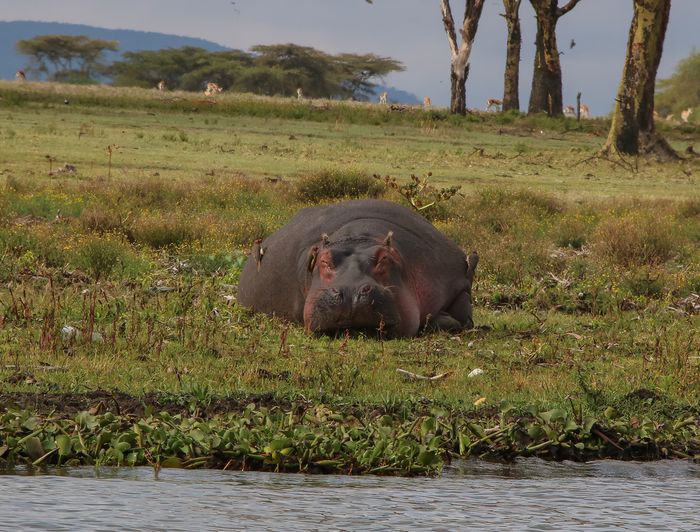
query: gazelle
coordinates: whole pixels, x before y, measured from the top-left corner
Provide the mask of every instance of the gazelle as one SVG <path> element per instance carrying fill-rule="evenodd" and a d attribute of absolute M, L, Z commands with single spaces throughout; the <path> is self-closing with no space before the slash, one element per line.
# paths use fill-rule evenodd
<path fill-rule="evenodd" d="M 302 87 L 298 87 L 296 91 L 298 101 L 304 99 L 304 96 Z"/>
<path fill-rule="evenodd" d="M 690 116 L 693 112 L 693 109 L 694 108 L 690 107 L 680 112 L 682 113 L 680 115 L 682 122 L 687 123 Z"/>
<path fill-rule="evenodd" d="M 160 80 L 157 85 L 157 90 L 162 92 L 167 90 L 167 86 L 165 80 Z"/>
<path fill-rule="evenodd" d="M 491 110 L 500 111 L 502 104 L 502 100 L 500 99 L 489 98 L 488 100 L 487 98 L 487 103 L 486 110 L 489 111 Z"/>
<path fill-rule="evenodd" d="M 25 81 L 26 79 L 26 75 L 24 71 L 20 69 L 16 71 L 15 75 L 15 79 L 18 81 Z"/>
<path fill-rule="evenodd" d="M 379 103 L 385 105 L 387 104 L 388 94 L 388 93 L 389 92 L 385 91 L 381 93 L 379 97 Z"/>
<path fill-rule="evenodd" d="M 431 99 L 429 96 L 425 96 L 423 100 L 423 107 L 424 109 L 428 109 L 431 108 L 432 104 Z"/>
<path fill-rule="evenodd" d="M 214 96 L 218 93 L 222 92 L 222 88 L 217 84 L 213 82 L 208 82 L 206 88 L 205 93 L 204 91 L 205 96 L 212 97 Z"/>
<path fill-rule="evenodd" d="M 579 109 L 580 114 L 581 118 L 590 118 L 590 112 L 589 107 L 585 104 L 581 103 Z"/>

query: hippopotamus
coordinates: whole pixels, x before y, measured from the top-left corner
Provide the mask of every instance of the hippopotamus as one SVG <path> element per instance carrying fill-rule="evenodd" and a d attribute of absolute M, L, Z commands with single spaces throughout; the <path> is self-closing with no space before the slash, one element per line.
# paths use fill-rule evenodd
<path fill-rule="evenodd" d="M 237 295 L 238 302 L 245 307 L 303 324 L 309 332 L 328 333 L 356 330 L 391 337 L 410 337 L 429 330 L 459 331 L 473 327 L 471 288 L 479 256 L 474 252 L 468 256 L 423 217 L 408 208 L 389 201 L 368 199 L 347 201 L 337 204 L 313 206 L 302 209 L 284 226 L 263 240 L 256 241 L 242 272 Z"/>

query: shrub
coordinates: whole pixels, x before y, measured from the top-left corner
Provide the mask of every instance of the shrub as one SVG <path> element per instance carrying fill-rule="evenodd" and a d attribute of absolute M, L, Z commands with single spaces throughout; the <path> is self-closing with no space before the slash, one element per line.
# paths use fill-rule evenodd
<path fill-rule="evenodd" d="M 693 198 L 691 199 L 687 199 L 682 202 L 680 206 L 680 211 L 682 216 L 691 217 L 700 215 L 700 198 Z"/>
<path fill-rule="evenodd" d="M 385 185 L 371 176 L 358 171 L 335 170 L 324 170 L 302 178 L 297 185 L 297 196 L 303 201 L 314 203 L 330 199 L 370 197 L 376 198 L 385 191 Z"/>
<path fill-rule="evenodd" d="M 16 193 L 8 194 L 6 198 L 8 203 L 8 207 L 10 211 L 19 216 L 32 216 L 37 218 L 50 219 L 54 219 L 59 212 L 61 216 L 75 217 L 79 216 L 83 208 L 82 198 L 73 198 L 60 192 L 52 191 L 40 191 L 40 192 L 24 194 Z"/>
<path fill-rule="evenodd" d="M 102 206 L 92 205 L 83 210 L 80 217 L 80 221 L 83 227 L 90 231 L 101 233 L 118 231 L 121 232 L 126 232 L 126 223 L 129 215 L 123 216 L 118 211 Z"/>
<path fill-rule="evenodd" d="M 637 212 L 632 212 L 619 217 L 606 220 L 599 225 L 593 237 L 593 249 L 600 255 L 619 265 L 627 267 L 635 265 L 652 265 L 662 263 L 670 259 L 677 250 L 680 244 L 676 229 L 668 218 L 657 219 L 651 214 L 644 214 Z"/>
<path fill-rule="evenodd" d="M 661 272 L 656 272 L 647 266 L 635 269 L 627 274 L 621 283 L 621 287 L 635 297 L 661 298 L 664 291 L 664 284 L 661 277 Z"/>
<path fill-rule="evenodd" d="M 155 248 L 161 248 L 179 245 L 185 243 L 191 242 L 197 238 L 196 229 L 192 224 L 191 220 L 181 218 L 179 214 L 173 214 L 169 216 L 163 215 L 146 215 L 142 217 L 134 223 L 130 231 L 130 235 L 135 242 L 142 243 Z"/>
<path fill-rule="evenodd" d="M 151 207 L 165 207 L 176 203 L 189 194 L 188 185 L 167 180 L 160 177 L 148 177 L 143 179 L 125 182 L 119 185 L 120 194 L 126 197 L 127 201 L 132 202 L 137 205 Z"/>
<path fill-rule="evenodd" d="M 557 247 L 577 249 L 581 249 L 587 242 L 589 238 L 591 230 L 590 222 L 581 216 L 564 216 L 552 230 L 552 235 L 554 242 Z"/>
<path fill-rule="evenodd" d="M 140 272 L 144 267 L 140 260 L 123 244 L 114 235 L 106 235 L 102 237 L 93 236 L 83 241 L 76 250 L 72 261 L 76 267 L 89 273 L 96 280 L 107 278 L 117 270 L 124 275 L 133 276 Z"/>
<path fill-rule="evenodd" d="M 105 239 L 94 237 L 84 242 L 82 246 L 77 249 L 74 262 L 77 267 L 90 273 L 96 279 L 108 277 L 119 261 L 124 252 L 116 242 Z"/>
<path fill-rule="evenodd" d="M 66 255 L 62 245 L 65 240 L 64 236 L 51 233 L 47 227 L 37 226 L 29 230 L 25 228 L 11 229 L 0 231 L 0 254 L 7 253 L 15 257 L 24 256 L 28 267 L 29 257 L 42 262 L 50 267 L 57 267 L 64 266 L 66 262 Z"/>

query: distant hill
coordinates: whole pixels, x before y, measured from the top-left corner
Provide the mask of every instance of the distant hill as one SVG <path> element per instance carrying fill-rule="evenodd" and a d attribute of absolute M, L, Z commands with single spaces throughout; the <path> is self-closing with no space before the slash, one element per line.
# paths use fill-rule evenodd
<path fill-rule="evenodd" d="M 130 30 L 115 30 L 85 25 L 49 22 L 17 21 L 6 22 L 0 21 L 0 79 L 14 79 L 16 70 L 26 66 L 30 58 L 16 52 L 15 45 L 18 40 L 31 38 L 40 35 L 53 34 L 76 35 L 86 35 L 91 38 L 97 39 L 114 40 L 119 42 L 118 53 L 108 52 L 106 58 L 108 63 L 120 59 L 121 53 L 129 51 L 146 50 L 157 50 L 167 48 L 177 48 L 185 46 L 195 46 L 211 51 L 223 51 L 229 48 L 207 40 L 161 33 Z M 415 95 L 393 87 L 377 87 L 375 101 L 380 93 L 386 90 L 389 94 L 388 98 L 391 103 L 418 104 L 421 102 Z"/>
<path fill-rule="evenodd" d="M 16 52 L 15 45 L 18 40 L 26 39 L 45 34 L 84 35 L 97 39 L 115 40 L 119 42 L 119 52 L 106 54 L 107 61 L 110 62 L 120 58 L 121 53 L 128 51 L 147 50 L 156 50 L 166 48 L 177 48 L 185 46 L 195 46 L 211 51 L 222 51 L 228 48 L 207 40 L 152 32 L 146 32 L 130 30 L 114 30 L 85 25 L 45 22 L 20 21 L 4 22 L 0 21 L 0 79 L 14 79 L 15 71 L 27 65 L 28 61 L 27 57 Z"/>

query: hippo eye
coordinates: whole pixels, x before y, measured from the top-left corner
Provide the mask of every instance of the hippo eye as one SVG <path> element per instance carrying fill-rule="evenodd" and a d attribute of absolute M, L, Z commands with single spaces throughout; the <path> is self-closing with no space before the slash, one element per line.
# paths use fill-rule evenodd
<path fill-rule="evenodd" d="M 386 255 L 383 255 L 379 257 L 375 257 L 374 262 L 374 268 L 378 270 L 384 270 L 389 267 L 391 261 L 390 260 Z"/>

